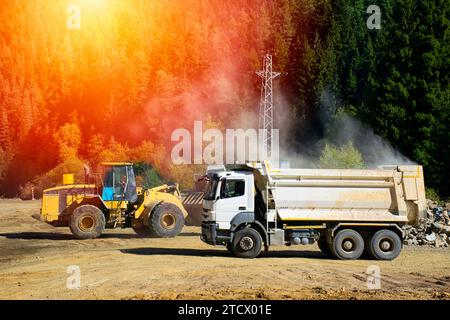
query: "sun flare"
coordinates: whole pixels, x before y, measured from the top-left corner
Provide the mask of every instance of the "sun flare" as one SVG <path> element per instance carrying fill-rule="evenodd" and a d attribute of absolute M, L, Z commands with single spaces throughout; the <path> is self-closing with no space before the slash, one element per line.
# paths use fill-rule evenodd
<path fill-rule="evenodd" d="M 105 7 L 108 3 L 112 1 L 105 0 L 80 0 L 81 5 L 86 6 L 84 7 L 100 8 Z"/>

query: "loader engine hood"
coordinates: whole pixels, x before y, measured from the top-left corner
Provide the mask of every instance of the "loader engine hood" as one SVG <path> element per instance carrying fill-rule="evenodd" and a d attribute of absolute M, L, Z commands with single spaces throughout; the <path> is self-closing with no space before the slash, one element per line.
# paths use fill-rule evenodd
<path fill-rule="evenodd" d="M 96 186 L 92 184 L 75 184 L 71 185 L 65 185 L 51 188 L 43 190 L 43 196 L 48 195 L 54 194 L 58 194 L 61 192 L 69 194 L 74 194 L 87 193 L 91 193 L 95 191 Z"/>
<path fill-rule="evenodd" d="M 43 191 L 42 200 L 41 213 L 40 220 L 46 222 L 51 223 L 55 223 L 60 221 L 60 215 L 68 206 L 68 202 L 78 201 L 79 200 L 86 196 L 94 195 L 96 191 L 95 185 L 85 184 L 74 184 L 72 185 L 66 185 L 50 188 Z"/>

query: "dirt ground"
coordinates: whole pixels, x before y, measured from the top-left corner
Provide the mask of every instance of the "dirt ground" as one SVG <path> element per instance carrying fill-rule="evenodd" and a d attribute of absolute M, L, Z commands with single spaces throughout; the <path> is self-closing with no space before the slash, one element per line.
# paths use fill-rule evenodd
<path fill-rule="evenodd" d="M 248 260 L 231 257 L 224 247 L 210 247 L 199 240 L 200 229 L 196 227 L 186 227 L 180 236 L 170 239 L 153 239 L 137 238 L 131 229 L 108 230 L 101 238 L 92 240 L 75 240 L 67 228 L 55 228 L 32 218 L 32 214 L 39 214 L 40 201 L 0 200 L 0 299 L 255 299 L 450 299 L 450 249 L 406 247 L 399 258 L 391 262 L 369 260 L 341 261 L 325 257 L 315 245 L 273 248 L 259 258 Z M 369 289 L 367 285 L 367 268 L 374 265 L 380 268 L 381 280 L 380 289 Z M 67 267 L 77 265 L 81 274 L 81 289 L 67 289 L 67 281 L 71 276 Z"/>

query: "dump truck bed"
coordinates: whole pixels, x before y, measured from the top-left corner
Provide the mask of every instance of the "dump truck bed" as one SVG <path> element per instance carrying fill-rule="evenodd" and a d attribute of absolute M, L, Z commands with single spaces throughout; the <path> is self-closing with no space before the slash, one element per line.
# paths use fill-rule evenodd
<path fill-rule="evenodd" d="M 270 163 L 265 163 L 255 172 L 255 184 L 259 190 L 264 190 L 268 187 L 272 195 L 274 207 L 279 220 L 317 221 L 390 222 L 416 224 L 420 218 L 426 216 L 426 207 L 425 192 L 422 167 L 417 165 L 411 166 L 392 166 L 373 169 L 281 169 L 271 168 Z"/>

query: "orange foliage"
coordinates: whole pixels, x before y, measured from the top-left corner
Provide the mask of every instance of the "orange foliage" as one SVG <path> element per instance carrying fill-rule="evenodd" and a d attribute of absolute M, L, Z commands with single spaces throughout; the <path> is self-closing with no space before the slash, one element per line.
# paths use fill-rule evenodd
<path fill-rule="evenodd" d="M 71 123 L 67 123 L 59 128 L 59 130 L 54 134 L 54 138 L 59 148 L 59 158 L 61 162 L 64 162 L 75 158 L 78 156 L 78 152 L 81 142 L 81 132 L 78 125 Z"/>
<path fill-rule="evenodd" d="M 236 1 L 158 0 L 93 0 L 11 1 L 0 2 L 0 87 L 0 160 L 7 159 L 6 164 L 0 164 L 0 175 L 5 177 L 0 183 L 0 194 L 15 195 L 20 185 L 32 180 L 42 186 L 58 183 L 63 170 L 71 170 L 79 177 L 82 163 L 87 162 L 94 166 L 103 161 L 147 161 L 165 177 L 183 181 L 190 186 L 194 169 L 172 167 L 170 163 L 171 133 L 175 128 L 192 128 L 194 120 L 213 119 L 215 124 L 224 124 L 235 119 L 243 109 L 256 110 L 259 98 L 258 79 L 253 73 L 260 68 L 260 56 L 271 46 L 270 33 L 254 26 L 277 18 L 282 26 L 284 17 L 271 14 L 267 7 L 274 6 L 270 1 L 258 2 L 243 0 Z M 67 27 L 69 3 L 78 5 L 81 11 L 81 28 L 73 30 Z"/>

